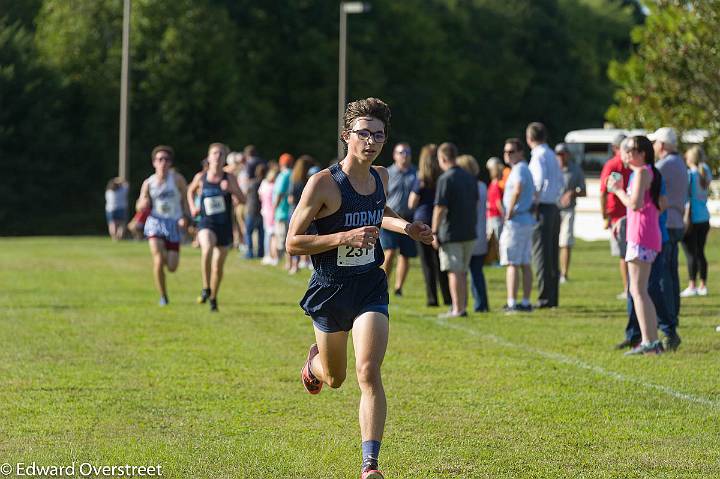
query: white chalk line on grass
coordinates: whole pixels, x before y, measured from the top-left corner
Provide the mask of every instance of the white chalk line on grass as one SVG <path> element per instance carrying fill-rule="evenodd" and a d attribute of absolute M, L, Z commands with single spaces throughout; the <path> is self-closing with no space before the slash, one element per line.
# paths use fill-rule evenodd
<path fill-rule="evenodd" d="M 650 390 L 657 391 L 680 400 L 705 406 L 716 409 L 720 409 L 720 401 L 677 391 L 669 387 L 648 382 L 594 365 L 563 354 L 547 351 L 526 345 L 512 342 L 506 339 L 490 333 L 482 333 L 474 329 L 458 324 L 451 323 L 446 320 L 440 320 L 433 316 L 412 311 L 391 304 L 391 311 L 397 311 L 404 314 L 421 318 L 439 326 L 461 331 L 484 340 L 495 343 L 507 348 L 519 351 L 526 351 L 553 361 L 596 373 L 601 376 L 613 379 L 619 382 L 634 384 Z M 298 285 L 305 280 L 290 276 L 284 276 L 283 281 L 289 284 Z"/>
<path fill-rule="evenodd" d="M 454 324 L 425 314 L 417 313 L 401 308 L 394 307 L 393 309 L 403 314 L 419 317 L 441 327 L 458 330 L 471 335 L 507 348 L 519 351 L 526 351 L 553 361 L 596 373 L 597 374 L 621 382 L 633 384 L 647 389 L 654 390 L 683 401 L 699 404 L 720 410 L 720 401 L 677 391 L 669 387 L 648 382 L 594 365 L 575 358 L 558 353 L 547 351 L 523 344 L 514 343 L 508 340 L 493 334 L 483 333 L 460 324 Z"/>

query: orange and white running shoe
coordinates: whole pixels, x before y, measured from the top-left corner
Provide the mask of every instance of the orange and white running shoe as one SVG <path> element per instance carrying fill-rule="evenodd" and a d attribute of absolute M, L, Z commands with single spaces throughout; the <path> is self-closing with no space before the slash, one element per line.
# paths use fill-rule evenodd
<path fill-rule="evenodd" d="M 309 350 L 306 362 L 301 371 L 301 378 L 304 386 L 308 393 L 315 395 L 320 393 L 323 383 L 312 374 L 310 367 L 313 358 L 319 353 L 317 344 L 313 344 Z"/>

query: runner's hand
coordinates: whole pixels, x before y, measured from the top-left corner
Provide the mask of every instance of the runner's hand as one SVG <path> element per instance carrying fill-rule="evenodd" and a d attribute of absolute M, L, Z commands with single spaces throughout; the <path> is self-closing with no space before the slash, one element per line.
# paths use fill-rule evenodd
<path fill-rule="evenodd" d="M 228 185 L 228 180 L 224 179 L 220 182 L 220 189 L 223 191 L 228 191 L 229 186 Z"/>
<path fill-rule="evenodd" d="M 406 224 L 405 231 L 408 236 L 415 240 L 430 245 L 433 241 L 433 236 L 432 231 L 430 227 L 424 223 L 419 221 L 414 221 L 416 222 Z"/>
<path fill-rule="evenodd" d="M 177 223 L 178 225 L 181 229 L 185 229 L 186 228 L 188 223 L 186 219 L 183 217 L 179 219 Z"/>
<path fill-rule="evenodd" d="M 372 226 L 366 226 L 347 231 L 343 244 L 356 248 L 364 248 L 373 247 L 377 241 L 379 236 L 379 228 Z"/>

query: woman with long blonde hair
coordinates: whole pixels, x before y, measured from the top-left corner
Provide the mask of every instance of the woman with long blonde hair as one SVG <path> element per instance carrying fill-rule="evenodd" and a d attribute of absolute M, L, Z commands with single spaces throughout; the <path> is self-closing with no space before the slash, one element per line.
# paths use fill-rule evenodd
<path fill-rule="evenodd" d="M 688 201 L 686 205 L 685 218 L 686 233 L 682 243 L 686 255 L 689 279 L 689 286 L 679 294 L 683 297 L 707 296 L 707 260 L 705 256 L 705 246 L 710 226 L 710 215 L 707 204 L 709 186 L 712 180 L 712 174 L 709 167 L 705 162 L 705 155 L 703 149 L 697 145 L 690 148 L 685 154 L 685 158 L 688 169 Z M 700 284 L 696 287 L 696 281 L 699 274 Z"/>

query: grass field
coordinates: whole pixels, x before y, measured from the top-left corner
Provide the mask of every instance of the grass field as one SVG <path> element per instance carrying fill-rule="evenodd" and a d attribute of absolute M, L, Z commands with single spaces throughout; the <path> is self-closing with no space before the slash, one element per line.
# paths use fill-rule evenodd
<path fill-rule="evenodd" d="M 129 242 L 114 244 L 103 238 L 0 239 L 0 464 L 21 462 L 60 466 L 82 461 L 98 465 L 162 465 L 163 478 L 357 478 L 359 465 L 358 388 L 352 373 L 341 390 L 324 390 L 317 398 L 306 394 L 299 381 L 299 370 L 313 337 L 311 324 L 298 307 L 309 273 L 290 276 L 278 269 L 229 257 L 217 316 L 194 303 L 199 287 L 199 251 L 184 247 L 179 272 L 169 277 L 170 307 L 158 308 L 146 244 Z M 710 235 L 710 297 L 685 299 L 681 317 L 682 346 L 678 352 L 657 357 L 625 357 L 611 348 L 621 339 L 625 322 L 624 303 L 613 298 L 620 288 L 615 259 L 610 259 L 607 243 L 580 243 L 574 251 L 571 282 L 561 288 L 561 309 L 507 317 L 498 311 L 504 300 L 504 269 L 486 269 L 492 313 L 447 321 L 436 320 L 437 310 L 425 309 L 420 270 L 415 263 L 402 299 L 391 298 L 391 338 L 383 373 L 390 411 L 380 461 L 387 478 L 720 478 L 720 334 L 714 331 L 720 320 L 720 251 L 717 230 Z"/>

